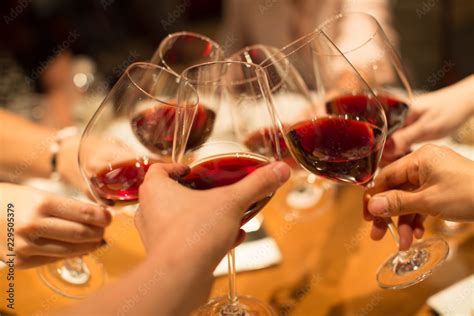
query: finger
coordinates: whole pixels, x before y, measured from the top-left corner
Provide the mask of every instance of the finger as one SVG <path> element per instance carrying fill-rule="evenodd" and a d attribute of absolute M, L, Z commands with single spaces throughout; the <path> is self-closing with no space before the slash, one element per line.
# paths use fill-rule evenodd
<path fill-rule="evenodd" d="M 17 256 L 15 259 L 15 268 L 24 269 L 28 269 L 44 265 L 55 262 L 56 261 L 61 260 L 61 258 L 54 257 L 36 256 L 27 257 Z"/>
<path fill-rule="evenodd" d="M 415 214 L 411 214 L 413 215 L 408 215 L 400 216 L 398 220 L 398 224 L 399 244 L 399 250 L 404 251 L 409 249 L 412 243 L 413 239 L 413 228 L 412 228 L 414 217 L 415 219 Z"/>
<path fill-rule="evenodd" d="M 410 125 L 396 131 L 392 136 L 395 147 L 392 153 L 396 153 L 400 154 L 407 151 L 411 145 L 428 139 L 425 132 L 425 127 L 427 123 L 427 118 L 424 116 L 414 122 Z"/>
<path fill-rule="evenodd" d="M 424 225 L 424 221 L 426 217 L 425 215 L 420 214 L 416 214 L 415 218 L 413 222 L 414 235 L 416 239 L 420 239 L 423 237 L 425 230 Z"/>
<path fill-rule="evenodd" d="M 382 169 L 375 179 L 374 186 L 366 192 L 372 195 L 387 190 L 403 186 L 408 184 L 419 185 L 418 168 L 419 164 L 418 159 L 418 152 L 413 152 L 395 161 Z"/>
<path fill-rule="evenodd" d="M 104 208 L 91 204 L 82 202 L 72 199 L 65 198 L 51 194 L 51 198 L 47 202 L 42 209 L 45 215 L 53 216 L 62 219 L 94 226 L 105 227 L 111 223 L 112 217 L 110 212 Z"/>
<path fill-rule="evenodd" d="M 100 242 L 103 238 L 104 228 L 96 226 L 82 224 L 54 217 L 48 217 L 40 220 L 35 226 L 33 231 L 29 234 L 30 240 L 34 240 L 40 238 L 44 238 L 73 243 L 96 242 Z"/>
<path fill-rule="evenodd" d="M 237 247 L 239 245 L 244 241 L 246 237 L 246 233 L 243 229 L 239 229 L 239 231 L 235 241 L 232 247 L 233 248 Z"/>
<path fill-rule="evenodd" d="M 283 162 L 275 162 L 263 167 L 259 168 L 243 179 L 232 185 L 219 189 L 225 192 L 222 196 L 234 195 L 238 197 L 238 201 L 242 204 L 242 212 L 244 212 L 248 206 L 274 193 L 283 183 L 287 181 L 290 176 L 291 171 L 289 166 Z"/>
<path fill-rule="evenodd" d="M 371 221 L 374 219 L 373 215 L 369 212 L 367 208 L 368 203 L 369 199 L 370 201 L 371 195 L 366 192 L 364 195 L 363 200 L 363 216 L 366 221 Z"/>
<path fill-rule="evenodd" d="M 146 174 L 145 179 L 153 177 L 160 178 L 158 177 L 164 178 L 162 177 L 177 179 L 186 175 L 190 171 L 189 167 L 183 164 L 177 163 L 156 163 L 151 165 Z"/>
<path fill-rule="evenodd" d="M 418 212 L 423 212 L 423 205 L 420 193 L 409 192 L 400 190 L 390 190 L 373 196 L 368 203 L 368 210 L 372 215 L 385 218 L 388 217 L 417 213 Z"/>
<path fill-rule="evenodd" d="M 387 230 L 388 226 L 386 220 L 379 217 L 375 217 L 373 221 L 372 228 L 370 236 L 373 240 L 381 240 L 385 234 Z"/>
<path fill-rule="evenodd" d="M 78 256 L 86 254 L 95 250 L 104 244 L 100 242 L 76 243 L 70 243 L 49 239 L 44 238 L 40 238 L 30 243 L 27 249 L 28 255 L 35 256 L 44 256 L 61 258 L 65 257 Z"/>

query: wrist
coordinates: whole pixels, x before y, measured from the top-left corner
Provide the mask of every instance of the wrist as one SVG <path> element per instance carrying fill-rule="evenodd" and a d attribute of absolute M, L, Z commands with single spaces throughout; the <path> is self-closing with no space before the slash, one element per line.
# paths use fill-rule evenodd
<path fill-rule="evenodd" d="M 64 153 L 64 148 L 63 143 L 72 137 L 77 135 L 77 128 L 70 126 L 72 127 L 66 127 L 59 130 L 56 134 L 54 142 L 51 144 L 50 149 L 51 154 L 50 159 L 50 166 L 51 170 L 50 174 L 50 178 L 54 180 L 59 180 L 63 174 L 61 171 L 64 165 L 63 161 Z"/>
<path fill-rule="evenodd" d="M 468 83 L 469 87 L 467 89 L 467 99 L 470 105 L 470 115 L 474 115 L 474 74 L 473 74 L 468 77 Z"/>

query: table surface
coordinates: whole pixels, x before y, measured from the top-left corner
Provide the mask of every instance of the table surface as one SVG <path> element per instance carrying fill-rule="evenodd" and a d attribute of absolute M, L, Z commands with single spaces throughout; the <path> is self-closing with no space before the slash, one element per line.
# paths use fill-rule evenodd
<path fill-rule="evenodd" d="M 361 203 L 362 191 L 359 187 L 337 186 L 331 203 L 317 212 L 313 217 L 298 222 L 288 222 L 283 219 L 284 190 L 280 191 L 263 211 L 265 229 L 275 239 L 280 248 L 283 259 L 280 264 L 262 270 L 239 273 L 237 277 L 238 293 L 255 296 L 270 303 L 280 315 L 419 315 L 430 314 L 426 302 L 428 297 L 473 273 L 474 261 L 474 230 L 472 224 L 465 224 L 464 229 L 453 236 L 444 236 L 450 244 L 451 252 L 446 263 L 425 281 L 406 289 L 393 291 L 380 289 L 375 282 L 375 273 L 379 265 L 395 251 L 395 244 L 388 234 L 380 243 L 369 239 L 370 225 L 361 218 Z M 108 274 L 108 280 L 112 281 L 129 270 L 144 258 L 145 254 L 131 217 L 119 214 L 105 234 L 110 245 L 98 251 L 95 255 L 104 265 Z M 15 274 L 15 313 L 19 315 L 43 315 L 62 306 L 77 301 L 65 298 L 53 292 L 42 283 L 35 269 L 25 270 L 16 269 Z M 224 295 L 227 289 L 227 277 L 221 277 L 216 280 L 211 296 Z M 0 290 L 5 294 L 6 286 L 6 272 L 4 268 L 0 273 Z M 2 315 L 7 312 L 3 298 L 0 309 Z M 434 234 L 433 230 L 427 230 L 427 236 Z"/>

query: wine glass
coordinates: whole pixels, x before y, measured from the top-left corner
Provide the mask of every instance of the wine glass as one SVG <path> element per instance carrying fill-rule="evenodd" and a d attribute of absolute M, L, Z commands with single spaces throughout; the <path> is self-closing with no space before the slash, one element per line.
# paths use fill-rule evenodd
<path fill-rule="evenodd" d="M 88 124 L 82 136 L 79 151 L 79 165 L 84 178 L 97 202 L 116 211 L 135 212 L 138 201 L 138 190 L 150 165 L 157 162 L 171 163 L 175 136 L 183 128 L 189 129 L 194 128 L 192 141 L 188 142 L 188 146 L 197 146 L 205 141 L 213 124 L 213 116 L 207 116 L 205 111 L 201 113 L 197 94 L 191 86 L 186 84 L 179 85 L 179 77 L 169 70 L 151 63 L 136 62 L 128 67 L 104 100 Z M 189 125 L 183 126 L 181 117 L 189 110 L 193 112 L 200 121 L 198 126 Z"/>
<path fill-rule="evenodd" d="M 233 133 L 228 133 L 224 130 L 216 130 L 213 136 L 202 146 L 186 151 L 186 141 L 187 135 L 182 135 L 183 142 L 176 142 L 177 161 L 190 164 L 191 169 L 190 174 L 180 181 L 185 185 L 194 189 L 205 189 L 234 183 L 257 168 L 265 165 L 271 160 L 278 159 L 279 147 L 275 142 L 275 151 L 267 155 L 260 154 L 253 152 L 243 145 L 238 143 Z M 189 83 L 195 88 L 200 99 L 214 96 L 214 102 L 227 102 L 244 106 L 257 103 L 269 103 L 268 85 L 265 74 L 261 68 L 255 64 L 233 61 L 222 61 L 201 64 L 186 69 L 182 74 L 182 84 Z M 253 297 L 237 295 L 236 286 L 235 249 L 231 249 L 227 255 L 229 268 L 229 292 L 228 296 L 214 298 L 195 312 L 198 315 L 274 315 L 271 307 Z M 270 196 L 249 207 L 242 219 L 242 225 L 251 219 L 270 200 Z M 274 136 L 272 140 L 276 141 L 276 126 L 268 131 Z"/>
<path fill-rule="evenodd" d="M 163 39 L 151 58 L 150 62 L 167 68 L 176 74 L 180 74 L 185 69 L 191 66 L 206 62 L 220 61 L 224 59 L 224 52 L 219 44 L 207 37 L 198 33 L 186 32 L 179 32 L 170 34 L 164 39 Z"/>
<path fill-rule="evenodd" d="M 384 108 L 387 120 L 388 135 L 392 134 L 395 130 L 403 126 L 412 100 L 413 93 L 400 58 L 383 30 L 375 18 L 368 14 L 356 12 L 351 12 L 337 15 L 322 24 L 319 29 L 325 33 L 344 55 L 344 57 L 339 54 L 324 57 L 324 62 L 317 62 L 320 58 L 316 58 L 317 67 L 325 72 L 332 72 L 334 81 L 339 75 L 339 80 L 344 80 L 344 74 L 340 71 L 345 68 L 338 66 L 348 60 L 369 85 Z M 328 111 L 336 113 L 346 111 L 348 107 L 357 108 L 357 104 L 364 101 L 359 95 L 339 95 L 327 102 Z M 358 29 L 346 33 L 347 25 L 359 25 Z M 316 52 L 316 57 L 320 56 Z"/>
<path fill-rule="evenodd" d="M 313 65 L 307 65 L 307 69 L 313 69 L 313 75 L 317 80 L 318 94 L 321 100 L 316 108 L 309 108 L 296 120 L 280 115 L 276 109 L 275 114 L 279 121 L 290 151 L 298 162 L 309 171 L 337 181 L 360 185 L 366 188 L 370 186 L 380 160 L 387 133 L 387 124 L 384 105 L 364 79 L 344 56 L 328 35 L 321 28 L 284 47 L 282 52 L 290 62 L 301 62 L 303 55 L 313 61 Z M 437 265 L 444 260 L 447 254 L 446 242 L 441 241 L 441 247 L 436 246 L 438 239 L 434 238 L 413 245 L 409 251 L 400 251 L 389 259 L 377 272 L 377 283 L 383 288 L 397 289 L 407 287 L 417 283 L 429 276 Z M 357 96 L 357 102 L 348 104 L 343 101 L 336 111 L 328 104 L 328 100 L 333 100 L 342 96 Z M 393 238 L 399 244 L 397 230 L 390 219 L 388 225 Z M 337 64 L 333 64 L 333 68 L 327 66 L 326 60 L 335 58 L 339 58 Z"/>
<path fill-rule="evenodd" d="M 349 113 L 355 115 L 364 110 L 365 97 L 357 94 L 350 90 L 343 91 L 337 81 L 347 80 L 342 67 L 344 63 L 350 62 L 371 88 L 384 108 L 387 121 L 388 135 L 402 127 L 412 99 L 412 90 L 399 56 L 389 41 L 385 33 L 375 18 L 365 13 L 345 13 L 336 16 L 323 23 L 319 30 L 328 38 L 324 41 L 316 41 L 314 53 L 314 60 L 324 82 L 326 90 L 333 90 L 338 92 L 326 102 L 326 108 L 329 113 L 336 115 L 343 115 Z M 413 244 L 410 250 L 402 251 L 388 259 L 379 269 L 377 273 L 377 282 L 382 288 L 393 289 L 404 288 L 420 282 L 430 275 L 434 269 L 444 262 L 449 252 L 449 246 L 443 238 L 433 237 Z M 345 29 L 345 25 L 360 25 L 356 32 L 351 30 L 350 34 L 338 33 L 337 29 Z M 325 49 L 329 38 L 339 51 L 334 54 L 329 50 Z M 388 229 L 398 243 L 398 237 L 396 228 L 393 224 L 389 224 Z"/>
<path fill-rule="evenodd" d="M 283 57 L 278 54 L 279 50 L 274 47 L 258 44 L 243 48 L 229 57 L 229 60 L 243 61 L 261 65 L 264 69 L 268 79 L 274 106 L 279 108 L 283 115 L 292 115 L 298 109 L 314 102 L 306 85 L 295 68 L 287 61 L 280 62 L 277 67 L 271 60 Z M 284 219 L 290 221 L 308 219 L 321 214 L 328 206 L 334 192 L 334 189 L 330 182 L 307 171 L 299 166 L 290 155 L 282 135 L 279 131 L 278 140 L 281 151 L 282 159 L 293 168 L 285 198 L 287 207 L 284 208 Z M 238 139 L 254 152 L 265 154 L 273 150 L 272 146 L 267 146 L 272 142 L 267 128 L 275 126 L 265 104 L 250 104 L 250 106 L 233 106 L 231 110 L 234 121 L 234 128 Z"/>
<path fill-rule="evenodd" d="M 82 136 L 79 151 L 79 166 L 94 198 L 102 206 L 115 211 L 135 211 L 138 201 L 138 189 L 150 165 L 158 161 L 171 161 L 174 136 L 178 129 L 192 127 L 175 124 L 175 120 L 181 123 L 181 109 L 176 108 L 176 100 L 179 84 L 179 77 L 168 70 L 150 63 L 135 63 L 130 65 L 108 94 L 88 124 Z M 100 263 L 90 255 L 69 259 L 44 266 L 40 271 L 41 279 L 55 292 L 71 298 L 84 298 L 102 286 L 105 278 L 105 271 Z M 195 91 L 189 86 L 182 84 L 178 98 L 181 107 L 198 108 L 198 100 Z"/>

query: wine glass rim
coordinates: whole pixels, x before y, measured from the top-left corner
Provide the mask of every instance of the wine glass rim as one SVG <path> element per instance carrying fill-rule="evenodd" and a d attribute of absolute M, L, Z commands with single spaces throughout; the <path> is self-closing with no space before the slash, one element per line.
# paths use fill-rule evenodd
<path fill-rule="evenodd" d="M 177 85 L 179 85 L 180 77 L 172 71 L 166 68 L 152 63 L 146 62 L 134 62 L 127 67 L 125 71 L 126 75 L 130 81 L 137 89 L 150 98 L 168 106 L 179 107 L 177 103 L 173 104 L 162 100 L 156 96 L 153 95 L 141 87 L 131 76 L 130 71 L 132 68 L 145 66 L 151 69 L 151 68 L 158 69 L 165 72 L 169 75 L 175 78 Z M 196 91 L 192 85 L 187 85 L 193 92 L 195 97 L 195 101 L 190 105 L 184 105 L 187 107 L 194 107 L 198 106 L 199 102 L 199 97 Z"/>
<path fill-rule="evenodd" d="M 161 41 L 157 49 L 158 55 L 160 59 L 161 62 L 170 70 L 177 75 L 178 75 L 168 64 L 164 58 L 162 49 L 171 39 L 183 36 L 192 36 L 201 40 L 205 42 L 211 43 L 221 54 L 223 56 L 225 55 L 223 50 L 221 46 L 217 42 L 206 36 L 199 33 L 192 32 L 188 31 L 179 31 L 181 32 L 177 32 L 169 34 Z"/>
<path fill-rule="evenodd" d="M 348 54 L 357 50 L 364 46 L 375 38 L 379 32 L 384 32 L 377 20 L 371 15 L 367 13 L 363 12 L 355 11 L 350 12 L 346 12 L 337 14 L 329 18 L 322 23 L 315 29 L 315 33 L 324 33 L 324 29 L 329 25 L 341 19 L 352 16 L 361 16 L 371 21 L 375 26 L 375 31 L 369 36 L 368 36 L 366 40 L 352 48 L 340 52 L 344 54 Z M 326 56 L 339 56 L 339 54 L 321 53 L 316 50 L 317 49 L 312 48 L 314 52 L 319 55 Z"/>
<path fill-rule="evenodd" d="M 214 86 L 227 85 L 225 86 L 233 85 L 231 86 L 247 83 L 256 81 L 258 82 L 262 75 L 258 75 L 258 71 L 265 75 L 265 73 L 262 66 L 252 63 L 242 61 L 226 60 L 222 61 L 215 61 L 202 63 L 191 66 L 187 68 L 182 72 L 181 77 L 184 81 L 188 82 L 192 85 L 203 86 L 211 86 L 216 85 Z M 221 80 L 222 76 L 214 80 L 198 81 L 200 80 L 187 78 L 186 74 L 190 71 L 196 68 L 205 67 L 213 65 L 217 65 L 218 64 L 237 64 L 244 65 L 249 67 L 256 68 L 256 75 L 249 79 L 238 80 L 230 82 L 226 82 L 225 84 L 221 83 L 220 78 Z"/>
<path fill-rule="evenodd" d="M 195 160 L 189 164 L 193 166 L 198 164 L 205 160 L 209 160 L 216 157 L 227 155 L 231 155 L 240 154 L 253 156 L 261 159 L 267 162 L 272 162 L 269 158 L 265 156 L 251 151 L 242 144 L 238 142 L 234 141 L 218 140 L 209 141 L 200 145 L 195 147 L 184 154 L 184 157 L 188 156 L 197 151 L 208 146 L 218 145 L 221 144 L 226 145 L 224 144 L 235 146 L 239 148 L 239 151 L 229 152 L 214 154 Z"/>
<path fill-rule="evenodd" d="M 270 52 L 270 55 L 257 65 L 261 66 L 263 70 L 264 69 L 268 68 L 273 65 L 275 65 L 275 62 L 272 62 L 271 58 L 282 52 L 279 48 L 270 45 L 257 44 L 246 46 L 233 53 L 229 59 L 229 60 L 233 60 L 232 57 L 241 55 L 244 53 L 254 49 L 271 49 L 275 51 Z M 287 75 L 291 66 L 288 60 L 284 58 L 280 58 L 282 59 L 275 61 L 278 62 L 285 61 L 285 65 L 286 67 L 285 71 L 285 75 Z M 278 90 L 283 84 L 284 80 L 280 80 L 278 84 L 269 88 L 271 92 Z"/>

